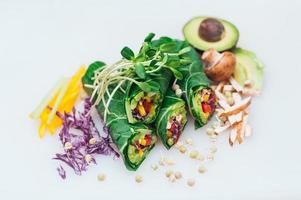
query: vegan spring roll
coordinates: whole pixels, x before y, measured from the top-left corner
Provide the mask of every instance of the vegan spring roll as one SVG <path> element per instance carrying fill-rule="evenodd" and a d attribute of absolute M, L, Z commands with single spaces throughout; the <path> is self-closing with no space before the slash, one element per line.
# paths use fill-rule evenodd
<path fill-rule="evenodd" d="M 214 91 L 210 87 L 210 82 L 204 73 L 203 66 L 197 52 L 193 48 L 183 56 L 192 61 L 190 64 L 181 66 L 179 70 L 183 75 L 183 79 L 176 82 L 184 93 L 188 108 L 195 120 L 195 128 L 201 127 L 207 123 L 209 119 L 213 114 L 215 110 L 216 106 L 216 99 Z M 186 42 L 182 42 L 182 45 L 187 47 L 189 46 Z"/>
<path fill-rule="evenodd" d="M 171 78 L 171 72 L 165 68 L 160 71 L 160 76 L 148 77 L 145 82 L 153 86 L 151 91 L 147 92 L 143 91 L 140 87 L 132 83 L 128 85 L 125 101 L 125 106 L 127 114 L 128 121 L 131 123 L 138 123 L 140 122 L 145 124 L 149 124 L 155 121 L 156 118 L 160 109 L 160 106 L 162 103 L 167 89 Z"/>
<path fill-rule="evenodd" d="M 187 113 L 185 107 L 185 101 L 182 99 L 176 96 L 173 90 L 169 89 L 162 104 L 161 109 L 156 120 L 156 131 L 158 136 L 160 137 L 163 144 L 167 149 L 169 149 L 175 144 L 176 144 L 187 122 Z"/>
<path fill-rule="evenodd" d="M 107 109 L 110 110 L 105 118 L 104 114 L 106 109 L 105 103 L 103 103 L 108 101 L 110 97 L 106 93 L 104 96 L 104 102 L 101 102 L 96 106 L 98 112 L 101 118 L 104 120 L 105 128 L 109 133 L 113 141 L 116 145 L 124 161 L 126 168 L 130 170 L 136 170 L 141 164 L 151 150 L 154 146 L 157 139 L 156 135 L 153 130 L 146 126 L 140 123 L 134 124 L 130 124 L 128 121 L 125 109 L 125 94 L 122 88 L 118 89 L 114 92 L 117 85 L 113 85 L 109 87 L 109 93 L 113 95 L 109 105 Z M 84 86 L 93 82 L 92 78 L 95 71 L 102 68 L 104 65 L 104 63 L 98 62 L 90 65 L 87 71 L 82 80 L 84 88 L 89 95 L 91 95 L 91 89 Z"/>

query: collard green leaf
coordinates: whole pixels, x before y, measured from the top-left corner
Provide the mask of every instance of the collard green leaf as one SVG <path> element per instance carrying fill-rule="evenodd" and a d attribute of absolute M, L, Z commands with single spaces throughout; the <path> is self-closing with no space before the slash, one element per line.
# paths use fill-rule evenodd
<path fill-rule="evenodd" d="M 136 165 L 132 164 L 129 160 L 127 154 L 127 146 L 129 145 L 130 139 L 134 137 L 141 129 L 146 129 L 154 135 L 151 129 L 150 129 L 145 125 L 141 124 L 137 124 L 133 125 L 128 123 L 128 121 L 125 109 L 125 94 L 121 90 L 117 90 L 117 91 L 113 97 L 111 102 L 109 106 L 110 113 L 108 113 L 107 118 L 105 124 L 111 137 L 113 141 L 116 145 L 120 152 L 124 161 L 126 168 L 130 170 L 137 170 L 139 166 L 140 166 L 142 162 Z M 85 75 L 86 79 L 82 79 L 83 85 L 90 83 L 92 78 L 91 74 L 94 74 L 94 69 L 99 69 L 99 66 L 103 66 L 101 63 L 96 63 L 96 65 L 90 65 Z M 105 107 L 103 101 L 96 107 L 98 112 L 102 119 L 104 118 Z M 116 85 L 109 86 L 109 94 L 115 89 Z M 106 102 L 109 99 L 108 94 L 105 94 L 105 98 Z M 155 146 L 153 144 L 147 153 Z M 85 87 L 84 87 L 85 90 L 90 89 Z"/>
<path fill-rule="evenodd" d="M 99 69 L 104 67 L 107 65 L 103 62 L 101 61 L 97 61 L 93 63 L 89 65 L 89 66 L 85 74 L 82 78 L 82 82 L 89 85 L 93 85 L 93 82 L 92 77 L 94 76 L 94 72 Z M 87 89 L 87 93 L 90 95 L 91 95 L 93 91 L 91 90 L 93 89 Z"/>
<path fill-rule="evenodd" d="M 171 115 L 181 109 L 185 109 L 185 101 L 182 99 L 176 96 L 174 91 L 173 91 L 169 88 L 163 102 L 155 123 L 156 127 L 156 132 L 159 137 L 160 137 L 163 144 L 169 150 L 171 146 L 168 144 L 166 135 L 167 129 L 166 131 L 167 124 Z M 185 115 L 188 113 L 184 112 L 186 113 L 182 113 L 180 114 Z M 188 118 L 186 117 L 188 116 L 183 116 L 184 119 Z M 183 125 L 184 126 L 186 125 L 186 121 Z"/>
<path fill-rule="evenodd" d="M 194 95 L 196 91 L 202 88 L 206 88 L 210 86 L 210 82 L 209 80 L 204 73 L 202 62 L 201 62 L 198 54 L 194 49 L 190 49 L 192 50 L 186 52 L 183 56 L 184 57 L 181 57 L 188 61 L 184 64 L 177 68 L 182 74 L 183 75 L 183 79 L 182 80 L 178 80 L 177 83 L 184 92 L 186 101 L 189 109 L 193 116 L 196 121 L 195 124 L 195 128 L 198 128 L 204 125 L 205 123 L 200 115 L 197 111 L 200 108 L 194 108 L 193 103 Z M 183 41 L 182 42 L 182 49 L 184 49 L 188 47 L 190 47 L 188 43 Z"/>

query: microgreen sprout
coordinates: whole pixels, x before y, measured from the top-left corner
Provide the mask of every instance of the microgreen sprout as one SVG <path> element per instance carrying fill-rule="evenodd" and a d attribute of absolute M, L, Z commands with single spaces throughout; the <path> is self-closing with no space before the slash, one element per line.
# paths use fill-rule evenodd
<path fill-rule="evenodd" d="M 110 114 L 109 105 L 115 93 L 119 90 L 125 92 L 123 86 L 125 86 L 127 82 L 132 82 L 142 89 L 143 91 L 148 92 L 152 91 L 156 87 L 144 82 L 147 76 L 157 76 L 156 72 L 158 72 L 163 68 L 169 69 L 177 79 L 182 79 L 182 73 L 175 68 L 182 64 L 189 64 L 191 61 L 184 56 L 192 49 L 189 47 L 181 48 L 177 46 L 176 42 L 170 38 L 166 37 L 162 37 L 157 40 L 152 41 L 155 35 L 151 32 L 144 40 L 139 52 L 136 56 L 129 47 L 124 47 L 121 52 L 123 59 L 111 65 L 106 65 L 95 70 L 92 78 L 93 84 L 87 84 L 84 86 L 93 90 L 91 97 L 91 100 L 95 100 L 93 105 L 103 104 L 105 108 L 104 117 L 105 122 L 108 114 Z M 108 88 L 115 86 L 112 91 Z M 108 98 L 104 98 L 106 94 Z"/>

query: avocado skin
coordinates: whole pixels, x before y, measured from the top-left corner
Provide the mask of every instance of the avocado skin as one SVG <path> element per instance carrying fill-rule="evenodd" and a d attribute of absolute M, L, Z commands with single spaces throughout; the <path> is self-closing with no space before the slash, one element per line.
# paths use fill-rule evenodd
<path fill-rule="evenodd" d="M 209 49 L 209 48 L 213 48 L 220 52 L 231 49 L 233 49 L 236 45 L 238 41 L 239 37 L 239 32 L 235 25 L 228 21 L 227 20 L 215 18 L 216 19 L 224 25 L 225 29 L 224 37 L 220 41 L 214 42 L 209 42 L 202 39 L 199 35 L 199 27 L 202 21 L 208 18 L 212 18 L 213 17 L 202 16 L 193 18 L 186 23 L 183 29 L 183 33 L 186 40 L 191 45 L 198 50 L 203 51 L 205 51 Z"/>

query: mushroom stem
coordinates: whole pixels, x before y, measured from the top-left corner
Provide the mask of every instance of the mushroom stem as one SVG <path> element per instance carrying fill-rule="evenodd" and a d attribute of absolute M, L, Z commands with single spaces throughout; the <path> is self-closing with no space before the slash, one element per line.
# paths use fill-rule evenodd
<path fill-rule="evenodd" d="M 204 52 L 202 56 L 202 60 L 204 61 L 205 67 L 211 67 L 215 65 L 222 59 L 223 55 L 224 54 L 219 53 L 219 52 L 212 48 Z"/>

